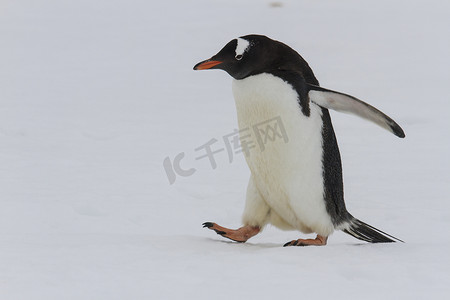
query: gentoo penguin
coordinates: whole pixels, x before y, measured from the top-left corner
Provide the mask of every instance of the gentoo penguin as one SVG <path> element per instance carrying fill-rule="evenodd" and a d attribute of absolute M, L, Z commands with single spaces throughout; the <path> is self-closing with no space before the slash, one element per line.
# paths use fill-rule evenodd
<path fill-rule="evenodd" d="M 283 230 L 298 230 L 304 233 L 317 233 L 316 239 L 299 239 L 288 242 L 283 246 L 326 245 L 328 237 L 336 230 L 341 230 L 358 239 L 372 243 L 395 242 L 400 240 L 353 217 L 346 209 L 344 201 L 341 160 L 338 146 L 328 109 L 355 114 L 379 125 L 401 138 L 405 137 L 403 130 L 395 121 L 374 107 L 352 96 L 320 87 L 318 81 L 306 61 L 294 50 L 282 43 L 260 35 L 246 35 L 229 42 L 213 57 L 195 65 L 193 70 L 222 69 L 233 77 L 232 89 L 236 104 L 241 143 L 253 144 L 246 153 L 245 158 L 251 172 L 247 189 L 245 209 L 243 215 L 243 227 L 235 230 L 226 228 L 208 221 L 202 225 L 225 237 L 238 242 L 244 242 L 261 231 L 269 223 Z M 278 120 L 284 131 L 285 138 L 268 140 L 261 148 L 256 141 L 249 141 L 250 129 L 255 128 L 255 124 L 263 124 L 269 120 Z"/>

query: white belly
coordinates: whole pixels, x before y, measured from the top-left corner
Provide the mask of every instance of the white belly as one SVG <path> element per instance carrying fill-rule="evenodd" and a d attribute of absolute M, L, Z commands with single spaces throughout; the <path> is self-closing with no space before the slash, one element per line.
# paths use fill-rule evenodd
<path fill-rule="evenodd" d="M 313 232 L 327 236 L 335 229 L 326 210 L 324 199 L 324 186 L 322 164 L 322 129 L 321 108 L 314 103 L 310 103 L 310 116 L 306 117 L 302 112 L 297 99 L 297 93 L 292 87 L 281 79 L 272 75 L 264 73 L 239 80 L 233 80 L 233 92 L 236 103 L 239 127 L 241 131 L 241 144 L 247 143 L 250 147 L 246 160 L 251 171 L 258 191 L 276 216 L 294 228 L 306 233 Z M 275 123 L 279 123 L 277 127 L 278 135 L 273 135 L 274 131 L 269 129 L 269 139 L 264 132 L 260 132 L 260 139 L 256 133 L 257 128 L 265 130 L 269 124 L 273 128 Z"/>

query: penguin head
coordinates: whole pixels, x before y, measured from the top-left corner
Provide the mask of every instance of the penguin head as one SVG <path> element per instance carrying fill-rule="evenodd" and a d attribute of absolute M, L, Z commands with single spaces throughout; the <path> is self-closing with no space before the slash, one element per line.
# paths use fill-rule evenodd
<path fill-rule="evenodd" d="M 249 76 L 254 75 L 276 69 L 284 69 L 288 66 L 287 62 L 299 56 L 296 52 L 286 45 L 262 35 L 247 35 L 232 40 L 227 44 L 215 55 L 208 59 L 198 63 L 194 66 L 194 70 L 217 69 L 221 69 L 225 71 L 231 76 L 236 79 L 243 79 Z"/>

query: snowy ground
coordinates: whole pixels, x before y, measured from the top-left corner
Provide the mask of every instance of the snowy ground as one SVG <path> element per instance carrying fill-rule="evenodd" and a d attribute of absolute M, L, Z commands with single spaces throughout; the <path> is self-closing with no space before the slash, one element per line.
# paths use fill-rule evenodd
<path fill-rule="evenodd" d="M 449 5 L 444 1 L 374 1 L 362 4 L 357 0 L 330 1 L 248 1 L 60 1 L 1 1 L 0 15 L 0 299 L 197 299 L 264 298 L 402 299 L 444 298 L 450 291 L 450 203 L 450 140 L 449 96 L 450 68 Z M 347 206 L 354 216 L 405 240 L 406 244 L 368 245 L 339 232 L 334 234 L 326 247 L 282 248 L 283 243 L 302 236 L 299 232 L 283 232 L 270 227 L 244 245 L 229 242 L 200 226 L 206 220 L 233 227 L 239 226 L 249 172 L 241 154 L 230 164 L 225 151 L 216 155 L 217 168 L 213 170 L 207 160 L 195 160 L 197 148 L 215 137 L 219 142 L 237 126 L 229 75 L 219 71 L 192 72 L 192 65 L 215 54 L 228 40 L 250 33 L 264 34 L 293 46 L 309 62 L 323 86 L 353 94 L 383 110 L 401 124 L 408 136 L 401 140 L 374 125 L 349 115 L 332 114 L 343 157 Z M 197 169 L 191 177 L 179 177 L 170 186 L 162 161 L 185 151 L 182 167 Z"/>

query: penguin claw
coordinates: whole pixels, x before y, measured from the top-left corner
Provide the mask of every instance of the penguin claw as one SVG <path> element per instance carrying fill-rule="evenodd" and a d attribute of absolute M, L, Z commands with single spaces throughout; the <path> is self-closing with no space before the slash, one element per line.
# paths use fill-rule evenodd
<path fill-rule="evenodd" d="M 293 240 L 283 245 L 283 247 L 290 246 L 309 246 L 314 245 L 319 246 L 323 246 L 327 244 L 327 239 L 328 237 L 317 235 L 318 236 L 314 239 L 303 239 Z"/>
<path fill-rule="evenodd" d="M 237 242 L 244 243 L 250 238 L 260 232 L 260 227 L 254 226 L 250 226 L 248 225 L 235 230 L 226 228 L 218 225 L 218 224 L 211 222 L 206 222 L 202 224 L 203 228 L 207 228 L 211 230 L 213 230 L 219 235 Z"/>
<path fill-rule="evenodd" d="M 226 232 L 214 229 L 215 232 L 220 235 L 224 236 L 226 233 Z"/>
<path fill-rule="evenodd" d="M 225 231 L 214 228 L 214 227 L 216 224 L 212 222 L 206 222 L 202 224 L 203 226 L 203 228 L 207 228 L 211 230 L 214 230 L 217 234 L 228 238 L 226 235 L 227 233 Z"/>
<path fill-rule="evenodd" d="M 212 227 L 216 224 L 212 222 L 206 222 L 202 224 L 204 229 L 205 228 L 206 228 L 214 230 L 217 234 L 224 236 L 227 233 L 224 231 L 213 228 Z"/>
<path fill-rule="evenodd" d="M 293 240 L 289 242 L 288 242 L 283 245 L 283 247 L 292 246 L 297 246 L 298 244 L 298 240 Z"/>
<path fill-rule="evenodd" d="M 210 222 L 206 222 L 202 224 L 203 226 L 203 228 L 210 228 L 214 226 L 214 223 Z"/>
<path fill-rule="evenodd" d="M 292 240 L 294 241 L 287 242 L 287 243 L 283 245 L 283 247 L 292 246 L 307 246 L 309 245 L 301 242 L 302 241 L 296 240 Z"/>

